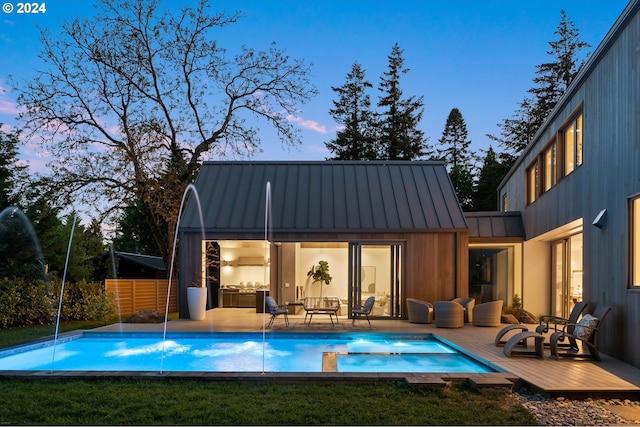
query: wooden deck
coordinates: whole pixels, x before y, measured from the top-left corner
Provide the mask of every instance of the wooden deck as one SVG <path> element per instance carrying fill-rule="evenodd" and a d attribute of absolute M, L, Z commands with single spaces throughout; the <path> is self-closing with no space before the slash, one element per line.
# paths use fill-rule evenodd
<path fill-rule="evenodd" d="M 640 370 L 602 353 L 603 362 L 565 359 L 557 360 L 549 357 L 549 350 L 545 349 L 545 359 L 526 357 L 506 357 L 503 352 L 503 348 L 494 346 L 494 339 L 501 327 L 479 327 L 467 325 L 459 329 L 436 328 L 434 324 L 412 324 L 405 321 L 372 319 L 373 329 L 369 328 L 366 320 L 357 320 L 354 328 L 345 316 L 341 316 L 339 325 L 332 326 L 328 319 L 324 322 L 319 319 L 310 326 L 303 323 L 304 315 L 289 315 L 290 327 L 285 327 L 284 319 L 276 318 L 273 329 L 265 329 L 269 333 L 293 331 L 305 331 L 340 332 L 356 330 L 360 331 L 416 333 L 432 333 L 454 344 L 464 351 L 472 354 L 494 367 L 508 372 L 507 378 L 519 378 L 528 388 L 548 396 L 608 398 L 624 398 L 634 400 L 640 400 Z M 268 323 L 270 314 L 256 314 L 255 309 L 221 308 L 208 311 L 206 319 L 202 321 L 180 320 L 169 322 L 167 330 L 172 332 L 247 331 L 261 331 L 264 324 Z M 137 324 L 123 324 L 125 331 L 161 331 L 163 325 Z M 413 381 L 418 381 L 421 375 L 414 375 Z M 114 326 L 109 326 L 101 329 L 114 330 Z M 475 381 L 482 382 L 479 376 Z"/>

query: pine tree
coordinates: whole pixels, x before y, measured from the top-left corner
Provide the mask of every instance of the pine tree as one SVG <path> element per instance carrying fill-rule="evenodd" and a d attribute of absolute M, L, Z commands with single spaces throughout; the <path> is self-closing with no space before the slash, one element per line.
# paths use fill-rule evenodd
<path fill-rule="evenodd" d="M 534 97 L 527 97 L 521 102 L 512 119 L 506 119 L 498 125 L 501 129 L 500 136 L 487 136 L 503 146 L 517 157 L 531 140 L 579 72 L 584 64 L 585 58 L 579 61 L 579 54 L 582 49 L 590 47 L 588 43 L 579 40 L 579 32 L 575 27 L 572 21 L 566 17 L 565 11 L 561 9 L 561 19 L 557 29 L 554 33 L 560 37 L 556 40 L 549 42 L 550 50 L 546 53 L 551 56 L 551 61 L 536 66 L 536 77 L 532 80 L 535 86 L 527 91 Z"/>
<path fill-rule="evenodd" d="M 461 113 L 457 108 L 453 108 L 449 113 L 442 136 L 439 140 L 438 158 L 443 161 L 450 169 L 459 166 L 470 166 L 472 162 L 472 154 L 469 149 L 471 142 L 468 138 L 468 133 L 465 121 Z"/>
<path fill-rule="evenodd" d="M 17 163 L 18 148 L 19 142 L 19 132 L 11 133 L 6 133 L 0 130 L 0 211 L 7 207 L 18 204 L 20 192 L 18 187 L 27 181 L 26 177 L 27 167 Z M 0 122 L 0 129 L 2 125 Z"/>
<path fill-rule="evenodd" d="M 528 91 L 535 96 L 534 117 L 541 125 L 567 89 L 584 64 L 585 58 L 578 63 L 578 55 L 582 49 L 590 47 L 588 43 L 578 40 L 579 33 L 571 20 L 566 17 L 565 11 L 561 9 L 561 20 L 554 34 L 558 35 L 558 40 L 549 42 L 551 48 L 547 53 L 553 61 L 537 65 L 536 77 L 532 80 L 536 86 Z"/>
<path fill-rule="evenodd" d="M 407 98 L 402 97 L 403 93 L 400 87 L 400 76 L 410 70 L 404 67 L 403 51 L 396 42 L 388 58 L 388 69 L 381 77 L 378 90 L 382 92 L 377 105 L 382 109 L 379 124 L 381 151 L 381 158 L 389 160 L 405 159 L 410 160 L 428 155 L 427 148 L 427 140 L 422 131 L 417 128 L 423 114 L 423 96 L 416 98 L 412 96 Z"/>
<path fill-rule="evenodd" d="M 493 211 L 498 209 L 497 189 L 500 183 L 510 168 L 514 159 L 508 156 L 502 156 L 500 160 L 491 146 L 490 146 L 486 153 L 478 179 L 477 185 L 475 187 L 473 197 L 473 210 L 478 211 Z"/>
<path fill-rule="evenodd" d="M 439 159 L 445 162 L 453 185 L 463 210 L 468 210 L 472 209 L 472 202 L 474 181 L 473 170 L 473 156 L 469 149 L 471 142 L 468 138 L 468 133 L 465 121 L 461 113 L 457 108 L 453 108 L 449 113 L 442 136 L 439 140 L 439 147 L 437 151 Z"/>
<path fill-rule="evenodd" d="M 371 102 L 366 90 L 372 87 L 371 83 L 365 79 L 365 70 L 356 61 L 352 66 L 351 72 L 347 76 L 345 84 L 339 87 L 332 87 L 332 90 L 338 94 L 338 100 L 333 100 L 334 108 L 329 111 L 336 122 L 343 127 L 336 134 L 336 138 L 324 144 L 334 155 L 333 160 L 374 160 L 377 156 L 375 141 L 375 123 L 374 114 L 371 110 Z"/>

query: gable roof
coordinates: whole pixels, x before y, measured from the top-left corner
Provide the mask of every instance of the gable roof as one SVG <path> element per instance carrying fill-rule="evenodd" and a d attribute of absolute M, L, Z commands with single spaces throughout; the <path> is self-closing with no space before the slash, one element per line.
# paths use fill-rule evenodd
<path fill-rule="evenodd" d="M 272 211 L 270 228 L 275 233 L 330 232 L 374 232 L 466 229 L 467 225 L 452 184 L 442 162 L 420 161 L 366 161 L 266 162 L 251 161 L 247 162 L 204 162 L 195 182 L 201 205 L 205 232 L 264 232 L 266 183 L 270 182 Z M 194 196 L 190 198 L 182 216 L 180 231 L 200 231 L 200 221 Z"/>
<path fill-rule="evenodd" d="M 524 229 L 520 212 L 466 212 L 465 217 L 469 226 L 469 239 L 480 238 L 524 240 Z"/>

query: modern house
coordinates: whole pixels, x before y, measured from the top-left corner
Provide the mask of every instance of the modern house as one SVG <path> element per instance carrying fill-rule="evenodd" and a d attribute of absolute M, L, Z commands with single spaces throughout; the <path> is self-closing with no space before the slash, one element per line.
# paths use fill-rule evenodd
<path fill-rule="evenodd" d="M 551 314 L 566 316 L 575 302 L 586 301 L 591 312 L 599 304 L 613 307 L 599 335 L 601 351 L 640 368 L 640 213 L 640 0 L 631 0 L 498 188 L 499 204 L 496 212 L 462 213 L 443 163 L 436 162 L 205 162 L 195 183 L 202 208 L 202 224 L 192 196 L 180 222 L 180 315 L 187 316 L 186 287 L 191 283 L 206 279 L 211 295 L 209 306 L 254 306 L 258 290 L 267 290 L 281 303 L 296 301 L 305 296 L 337 296 L 350 306 L 372 294 L 377 297 L 376 316 L 404 319 L 406 297 L 434 301 L 472 295 L 479 302 L 502 299 L 508 306 L 517 293 L 525 309 L 536 315 Z M 328 261 L 333 279 L 329 286 L 312 283 L 306 272 L 321 260 Z"/>
<path fill-rule="evenodd" d="M 589 304 L 591 312 L 598 304 L 611 306 L 612 310 L 603 325 L 604 333 L 599 334 L 602 351 L 640 367 L 640 344 L 638 327 L 640 320 L 640 1 L 632 0 L 596 49 L 539 131 L 501 184 L 498 191 L 502 209 L 521 212 L 525 238 L 522 246 L 523 304 L 535 314 L 548 312 L 565 316 L 575 301 L 583 300 Z"/>
<path fill-rule="evenodd" d="M 443 163 L 418 161 L 366 162 L 205 162 L 195 182 L 203 219 L 202 228 L 195 196 L 190 198 L 180 224 L 180 314 L 186 316 L 186 287 L 193 282 L 207 281 L 210 292 L 209 307 L 224 306 L 254 307 L 260 291 L 268 289 L 279 303 L 299 301 L 303 296 L 338 296 L 347 308 L 372 295 L 376 297 L 375 316 L 405 318 L 404 299 L 415 298 L 432 301 L 464 296 L 468 294 L 468 228 L 453 187 Z M 314 284 L 306 273 L 321 260 L 329 262 L 329 272 L 333 279 L 329 285 Z"/>

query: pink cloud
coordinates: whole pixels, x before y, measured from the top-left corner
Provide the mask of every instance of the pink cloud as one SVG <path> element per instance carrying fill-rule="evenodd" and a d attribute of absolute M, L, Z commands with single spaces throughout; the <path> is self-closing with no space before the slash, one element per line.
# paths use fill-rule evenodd
<path fill-rule="evenodd" d="M 317 132 L 322 134 L 326 134 L 327 132 L 326 126 L 322 125 L 315 121 L 311 120 L 306 120 L 301 117 L 295 116 L 290 114 L 285 118 L 289 121 L 297 124 L 303 128 Z"/>

